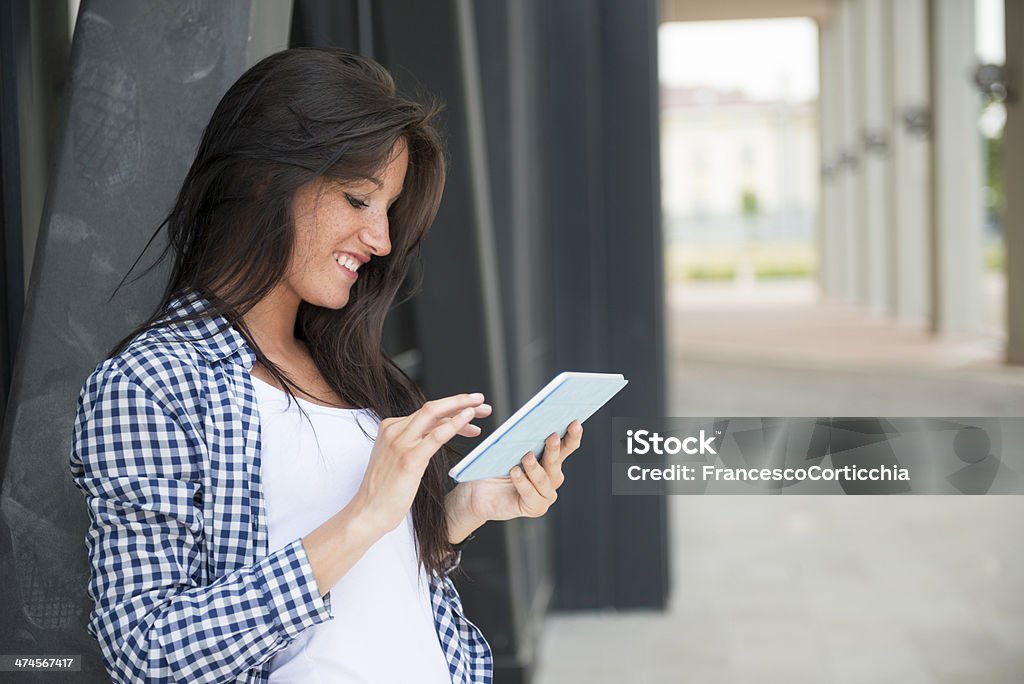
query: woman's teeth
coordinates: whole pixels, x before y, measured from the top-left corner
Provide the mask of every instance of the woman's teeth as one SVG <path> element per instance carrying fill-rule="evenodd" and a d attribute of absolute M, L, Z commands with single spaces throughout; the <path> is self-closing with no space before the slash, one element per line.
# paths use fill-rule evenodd
<path fill-rule="evenodd" d="M 336 257 L 336 262 L 354 272 L 357 271 L 362 264 L 358 260 L 343 254 Z"/>

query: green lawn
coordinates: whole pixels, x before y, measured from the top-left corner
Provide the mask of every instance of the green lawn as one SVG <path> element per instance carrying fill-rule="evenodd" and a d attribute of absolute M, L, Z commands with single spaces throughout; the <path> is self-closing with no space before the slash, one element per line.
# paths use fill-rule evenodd
<path fill-rule="evenodd" d="M 746 248 L 734 246 L 713 246 L 679 243 L 668 245 L 666 249 L 666 273 L 670 282 L 691 281 L 724 281 L 734 279 L 741 268 L 752 271 L 758 280 L 813 277 L 817 272 L 817 254 L 814 245 L 805 242 L 777 243 L 753 244 Z M 1002 241 L 988 241 L 984 249 L 985 269 L 990 272 L 1002 272 L 1005 267 L 1005 253 Z"/>
<path fill-rule="evenodd" d="M 732 246 L 707 246 L 677 243 L 667 247 L 666 270 L 670 282 L 690 280 L 729 280 L 734 279 L 739 268 L 751 269 L 758 279 L 801 278 L 815 275 L 817 268 L 817 259 L 813 246 L 806 243 L 795 242 L 791 243 L 769 243 L 753 245 L 746 249 Z"/>

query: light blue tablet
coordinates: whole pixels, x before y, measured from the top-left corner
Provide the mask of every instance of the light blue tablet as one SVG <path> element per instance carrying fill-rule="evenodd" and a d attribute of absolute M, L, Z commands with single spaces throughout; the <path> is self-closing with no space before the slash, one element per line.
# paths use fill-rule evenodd
<path fill-rule="evenodd" d="M 605 404 L 629 382 L 620 374 L 564 372 L 557 376 L 449 471 L 449 475 L 458 482 L 494 477 L 507 476 L 512 468 L 531 450 L 539 460 L 543 455 L 545 439 L 554 431 L 562 438 L 573 419 L 582 423 Z"/>

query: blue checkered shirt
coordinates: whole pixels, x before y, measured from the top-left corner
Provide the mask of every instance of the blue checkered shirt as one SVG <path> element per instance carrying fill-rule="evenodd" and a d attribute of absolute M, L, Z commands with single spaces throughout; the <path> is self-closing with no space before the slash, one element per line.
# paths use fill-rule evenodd
<path fill-rule="evenodd" d="M 198 321 L 157 326 L 139 335 L 119 354 L 99 364 L 85 382 L 79 398 L 70 459 L 72 478 L 85 495 L 91 522 L 86 538 L 91 570 L 88 592 L 94 603 L 87 629 L 99 642 L 106 667 L 116 682 L 266 682 L 272 656 L 286 647 L 306 628 L 334 617 L 329 593 L 322 598 L 300 538 L 269 555 L 265 507 L 260 484 L 260 426 L 250 371 L 256 356 L 240 334 L 221 317 L 210 316 Z M 492 683 L 492 652 L 480 631 L 464 617 L 460 597 L 446 574 L 430 581 L 436 631 L 455 684 Z M 164 311 L 183 314 L 207 309 L 209 302 L 193 290 L 171 300 Z"/>

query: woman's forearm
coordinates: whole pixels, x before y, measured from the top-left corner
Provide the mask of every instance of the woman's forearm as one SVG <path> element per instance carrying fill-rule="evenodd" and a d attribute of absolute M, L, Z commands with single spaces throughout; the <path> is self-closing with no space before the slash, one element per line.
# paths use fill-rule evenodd
<path fill-rule="evenodd" d="M 321 596 L 325 596 L 341 578 L 367 551 L 382 536 L 363 516 L 360 509 L 354 501 L 303 538 L 302 542 L 314 573 Z M 486 521 L 476 517 L 470 511 L 462 489 L 456 487 L 445 496 L 445 508 L 448 524 L 448 541 L 453 544 L 461 542 Z"/>
<path fill-rule="evenodd" d="M 478 518 L 471 513 L 465 494 L 465 488 L 457 486 L 445 496 L 445 509 L 448 522 L 448 541 L 453 544 L 460 543 L 487 521 Z"/>
<path fill-rule="evenodd" d="M 321 596 L 325 596 L 331 589 L 355 564 L 380 537 L 360 514 L 360 510 L 351 503 L 301 539 L 314 573 Z"/>

